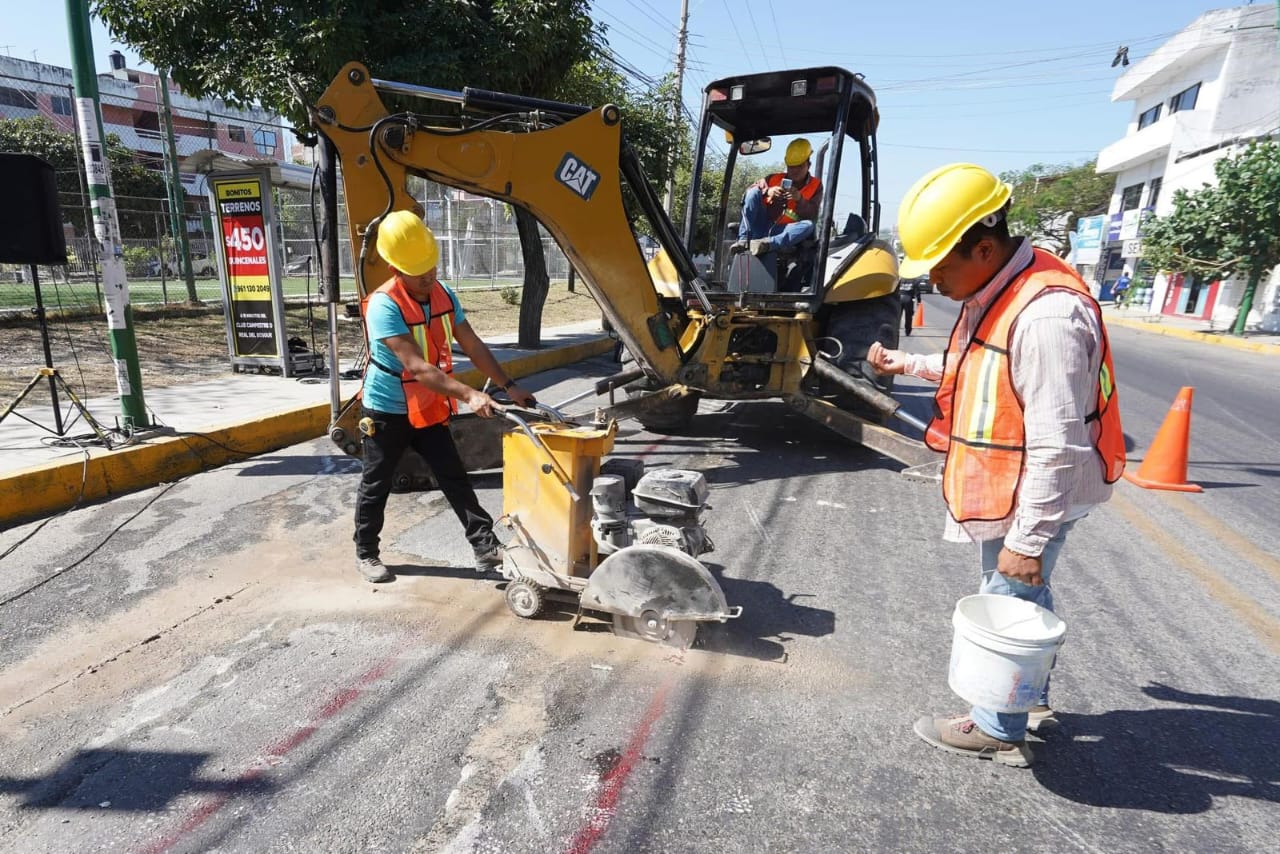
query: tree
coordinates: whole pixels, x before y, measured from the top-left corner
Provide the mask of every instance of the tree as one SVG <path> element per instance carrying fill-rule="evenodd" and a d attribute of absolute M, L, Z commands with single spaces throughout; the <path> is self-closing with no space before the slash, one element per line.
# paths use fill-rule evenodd
<path fill-rule="evenodd" d="M 725 160 L 723 156 L 712 154 L 704 165 L 701 188 L 695 213 L 695 222 L 692 245 L 699 247 L 713 247 L 719 238 L 711 233 L 719 210 L 720 195 L 723 187 Z M 749 158 L 739 157 L 736 162 L 728 199 L 728 222 L 734 222 L 740 213 L 740 203 L 750 185 L 772 173 L 785 171 L 783 163 L 762 163 L 759 157 Z M 692 162 L 685 162 L 677 172 L 676 187 L 676 210 L 680 213 L 677 219 L 683 224 L 683 213 L 686 209 L 692 174 Z"/>
<path fill-rule="evenodd" d="M 1187 273 L 1207 279 L 1220 279 L 1243 274 L 1247 282 L 1231 332 L 1242 336 L 1260 279 L 1280 261 L 1280 144 L 1270 141 L 1250 143 L 1241 153 L 1215 162 L 1216 187 L 1205 183 L 1198 191 L 1178 190 L 1174 196 L 1172 213 L 1143 224 L 1143 258 L 1161 271 Z"/>
<path fill-rule="evenodd" d="M 83 194 L 81 153 L 74 134 L 61 131 L 45 116 L 0 120 L 0 150 L 30 153 L 42 158 L 53 166 L 63 216 L 82 234 L 92 230 L 89 201 Z M 155 216 L 164 211 L 166 190 L 163 175 L 134 161 L 134 155 L 115 134 L 108 134 L 106 140 L 113 192 L 117 199 L 121 235 L 128 237 L 149 237 L 155 234 Z"/>
<path fill-rule="evenodd" d="M 1034 242 L 1065 258 L 1070 249 L 1070 233 L 1076 230 L 1076 221 L 1081 217 L 1106 213 L 1114 187 L 1114 177 L 1096 173 L 1096 160 L 1078 164 L 1035 164 L 1023 170 L 1003 173 L 1000 178 L 1013 186 L 1013 192 L 1009 220 L 1012 232 L 1029 236 Z"/>
<path fill-rule="evenodd" d="M 195 97 L 217 96 L 235 105 L 259 105 L 287 117 L 299 127 L 307 126 L 306 103 L 313 103 L 345 63 L 359 58 L 376 78 L 410 81 L 452 90 L 468 85 L 549 98 L 575 63 L 596 51 L 604 37 L 589 15 L 590 0 L 493 0 L 481 4 L 467 0 L 364 0 L 358 4 L 336 0 L 286 0 L 228 5 L 222 0 L 93 0 L 94 9 L 118 38 L 134 47 L 145 61 L 169 71 L 184 91 Z M 533 246 L 522 239 L 538 232 L 530 214 L 517 210 L 526 270 L 525 298 L 522 302 L 521 344 L 536 346 L 538 334 L 524 323 L 524 302 L 532 303 L 529 313 L 539 319 L 548 284 L 540 239 Z"/>

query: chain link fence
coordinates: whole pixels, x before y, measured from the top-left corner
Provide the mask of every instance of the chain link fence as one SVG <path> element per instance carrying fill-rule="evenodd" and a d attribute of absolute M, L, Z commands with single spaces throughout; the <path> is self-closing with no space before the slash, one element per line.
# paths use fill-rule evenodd
<path fill-rule="evenodd" d="M 172 158 L 181 163 L 202 148 L 279 161 L 291 138 L 273 117 L 259 110 L 230 111 L 219 101 L 197 101 L 171 89 L 172 150 L 163 126 L 164 107 L 159 88 L 143 75 L 124 70 L 98 78 L 105 131 L 131 153 L 124 171 L 113 175 L 113 193 L 121 228 L 124 266 L 132 305 L 147 308 L 194 302 L 219 305 L 223 298 L 216 220 L 210 207 L 205 175 L 179 171 L 180 187 L 170 188 Z M 68 312 L 103 314 L 102 289 L 90 200 L 79 162 L 79 135 L 74 116 L 75 95 L 68 70 L 22 62 L 38 76 L 16 76 L 0 72 L 0 120 L 42 120 L 69 142 L 75 155 L 55 164 L 68 258 L 66 266 L 39 268 L 39 281 L 60 285 L 49 307 Z M 513 210 L 501 202 L 460 192 L 413 177 L 408 191 L 418 199 L 441 247 L 441 277 L 458 290 L 519 288 L 524 278 L 523 258 Z M 318 301 L 318 193 L 290 186 L 274 189 L 277 258 L 286 301 Z M 0 263 L 0 314 L 30 314 L 36 305 L 29 267 Z M 345 301 L 355 300 L 353 252 L 340 197 L 339 250 L 340 288 Z M 569 278 L 570 262 L 545 230 L 542 245 L 550 280 L 563 283 Z M 194 282 L 189 287 L 179 245 L 186 235 Z M 170 194 L 180 200 L 177 217 L 173 216 Z"/>

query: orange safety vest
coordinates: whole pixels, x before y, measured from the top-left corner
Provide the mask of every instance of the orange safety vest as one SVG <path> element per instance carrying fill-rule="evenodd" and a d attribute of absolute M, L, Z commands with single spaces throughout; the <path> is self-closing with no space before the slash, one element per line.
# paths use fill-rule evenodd
<path fill-rule="evenodd" d="M 797 187 L 793 185 L 792 190 L 798 193 L 801 198 L 807 202 L 811 201 L 820 188 L 820 180 L 810 174 L 803 185 Z M 797 213 L 797 200 L 788 200 L 782 211 L 775 220 L 776 224 L 786 225 L 801 221 Z M 766 177 L 767 187 L 781 186 L 782 180 L 786 177 L 785 173 L 774 173 Z"/>
<path fill-rule="evenodd" d="M 1069 290 L 1086 298 L 1098 320 L 1103 351 L 1094 410 L 1085 419 L 1099 422 L 1093 444 L 1103 463 L 1105 482 L 1114 484 L 1125 470 L 1125 451 L 1109 341 L 1098 304 L 1072 269 L 1054 255 L 1036 248 L 1033 262 L 1004 287 L 983 315 L 969 344 L 961 351 L 959 319 L 952 332 L 945 359 L 943 376 L 935 396 L 935 413 L 924 439 L 930 448 L 947 454 L 943 474 L 943 495 L 952 517 L 959 522 L 1003 520 L 1012 512 L 1026 454 L 1023 406 L 1013 386 L 1009 352 L 1014 328 L 1021 311 L 1034 300 L 1049 290 Z"/>
<path fill-rule="evenodd" d="M 430 318 L 426 316 L 422 303 L 408 293 L 399 277 L 395 275 L 374 292 L 386 294 L 395 302 L 412 336 L 421 348 L 424 360 L 451 376 L 453 367 L 452 358 L 454 303 L 442 285 L 432 288 L 429 302 Z M 447 422 L 451 415 L 456 413 L 456 402 L 450 397 L 436 392 L 418 382 L 409 370 L 401 370 L 400 378 L 405 396 L 409 420 L 412 426 L 420 428 Z M 381 370 L 391 371 L 371 360 L 371 364 Z M 362 303 L 362 315 L 367 303 L 367 297 Z"/>

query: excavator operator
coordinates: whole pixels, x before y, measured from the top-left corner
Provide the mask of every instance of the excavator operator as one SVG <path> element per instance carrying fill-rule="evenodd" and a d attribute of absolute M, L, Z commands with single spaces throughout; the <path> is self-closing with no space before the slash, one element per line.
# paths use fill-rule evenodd
<path fill-rule="evenodd" d="M 494 533 L 492 517 L 480 506 L 450 432 L 449 420 L 460 400 L 479 416 L 492 417 L 495 403 L 486 393 L 467 386 L 452 377 L 452 346 L 455 340 L 473 364 L 524 408 L 536 404 L 534 396 L 514 383 L 470 326 L 454 292 L 437 278 L 438 248 L 434 235 L 419 217 L 408 211 L 394 211 L 377 226 L 376 249 L 394 275 L 368 297 L 363 306 L 369 358 L 362 389 L 363 470 L 356 503 L 355 534 L 358 573 L 369 582 L 380 583 L 395 578 L 378 556 L 385 509 L 398 464 L 406 449 L 412 446 L 429 466 L 440 489 L 457 516 L 474 551 L 477 571 L 488 571 L 502 564 L 501 546 Z"/>
<path fill-rule="evenodd" d="M 745 194 L 739 229 L 739 240 L 729 248 L 734 253 L 749 251 L 758 257 L 776 248 L 790 247 L 814 235 L 816 218 L 821 204 L 822 189 L 820 180 L 809 172 L 812 149 L 810 141 L 802 137 L 794 140 L 787 146 L 784 158 L 786 166 L 785 172 L 771 174 L 755 183 Z"/>

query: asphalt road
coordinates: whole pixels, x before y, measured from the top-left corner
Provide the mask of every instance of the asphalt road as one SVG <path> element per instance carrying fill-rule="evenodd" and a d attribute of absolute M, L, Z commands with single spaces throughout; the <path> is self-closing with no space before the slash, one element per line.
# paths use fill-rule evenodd
<path fill-rule="evenodd" d="M 921 743 L 910 730 L 917 715 L 964 708 L 945 683 L 952 607 L 977 586 L 974 548 L 940 543 L 942 504 L 935 487 L 901 478 L 898 464 L 845 444 L 777 404 L 704 405 L 694 436 L 660 437 L 625 427 L 614 453 L 703 471 L 713 487 L 707 525 L 718 546 L 706 559 L 743 618 L 704 630 L 686 652 L 613 637 L 601 623 L 573 630 L 569 611 L 526 622 L 509 614 L 496 584 L 467 570 L 469 552 L 446 505 L 434 494 L 393 495 L 383 554 L 402 577 L 376 588 L 355 576 L 349 532 L 356 466 L 320 440 L 0 534 L 0 554 L 31 533 L 0 565 L 0 850 L 14 851 L 382 851 L 539 852 L 967 850 L 1254 851 L 1270 848 L 1280 827 L 1280 572 L 1274 540 L 1276 458 L 1265 422 L 1247 426 L 1276 396 L 1265 358 L 1115 331 L 1126 426 L 1139 457 L 1180 383 L 1197 380 L 1192 477 L 1213 478 L 1202 496 L 1146 492 L 1129 485 L 1077 527 L 1058 567 L 1056 589 L 1069 634 L 1053 682 L 1063 727 L 1035 744 L 1038 764 L 1026 771 L 952 757 Z M 545 401 L 565 399 L 610 368 L 600 361 L 544 375 L 531 385 Z M 942 297 L 930 297 L 927 326 L 908 341 L 921 352 L 942 346 Z M 498 478 L 480 476 L 481 498 L 496 515 L 501 503 Z M 900 394 L 923 414 L 926 390 L 904 383 Z"/>

